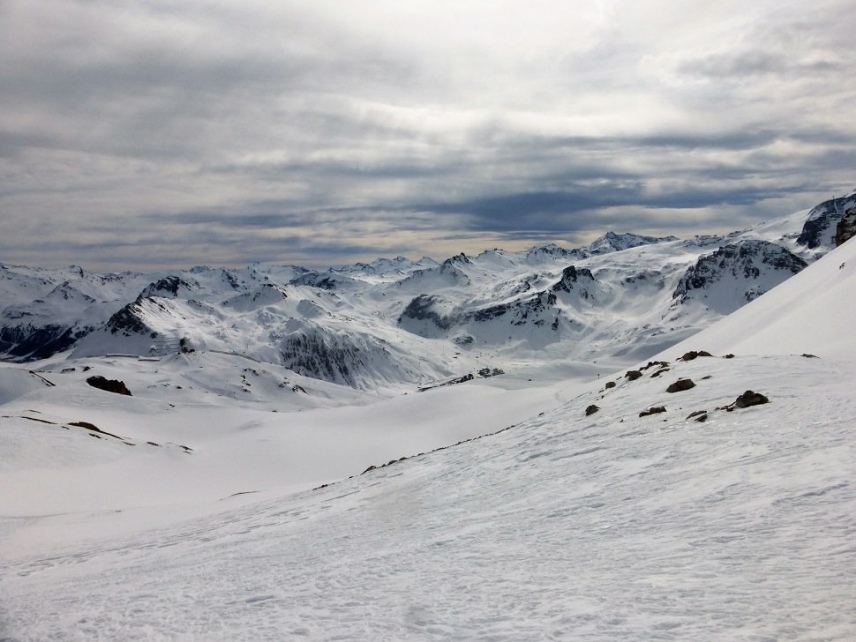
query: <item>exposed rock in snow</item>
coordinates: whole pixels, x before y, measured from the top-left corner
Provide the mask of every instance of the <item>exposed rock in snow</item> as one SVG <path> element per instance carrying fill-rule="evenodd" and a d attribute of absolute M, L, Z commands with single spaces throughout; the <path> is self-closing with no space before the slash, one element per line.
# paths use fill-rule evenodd
<path fill-rule="evenodd" d="M 99 375 L 87 377 L 86 382 L 91 386 L 107 392 L 129 396 L 131 396 L 131 393 L 124 382 L 120 380 L 108 379 Z"/>
<path fill-rule="evenodd" d="M 769 242 L 757 240 L 743 240 L 720 248 L 711 254 L 703 255 L 682 277 L 673 293 L 673 297 L 678 304 L 685 304 L 692 300 L 703 301 L 706 306 L 721 314 L 727 314 L 764 293 L 805 268 L 807 264 L 804 260 L 780 246 Z"/>
<path fill-rule="evenodd" d="M 797 239 L 797 243 L 812 250 L 828 251 L 836 246 L 835 239 L 836 226 L 847 210 L 856 205 L 856 191 L 846 196 L 831 199 L 816 206 L 810 212 Z"/>
<path fill-rule="evenodd" d="M 856 207 L 847 210 L 842 218 L 838 223 L 836 227 L 835 240 L 835 246 L 838 247 L 856 235 Z"/>
<path fill-rule="evenodd" d="M 192 284 L 179 276 L 173 275 L 169 275 L 152 283 L 141 292 L 138 298 L 141 299 L 154 296 L 174 298 L 184 295 L 186 297 L 200 286 L 197 284 Z"/>

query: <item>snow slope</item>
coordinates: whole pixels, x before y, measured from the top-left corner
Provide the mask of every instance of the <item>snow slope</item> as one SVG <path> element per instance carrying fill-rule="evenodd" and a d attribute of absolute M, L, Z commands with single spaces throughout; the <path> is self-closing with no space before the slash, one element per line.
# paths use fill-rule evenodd
<path fill-rule="evenodd" d="M 39 640 L 695 640 L 856 640 L 856 507 L 853 382 L 856 371 L 852 264 L 855 246 L 850 242 L 718 324 L 658 358 L 669 363 L 641 367 L 639 379 L 616 374 L 569 387 L 542 389 L 499 377 L 397 397 L 389 410 L 390 424 L 426 421 L 442 428 L 516 407 L 520 417 L 484 422 L 499 433 L 408 458 L 322 487 L 296 492 L 282 484 L 231 497 L 169 498 L 169 482 L 156 493 L 162 501 L 140 506 L 130 489 L 119 491 L 108 509 L 51 514 L 49 497 L 32 497 L 27 513 L 13 513 L 6 493 L 0 519 L 0 639 L 24 642 Z M 161 454 L 187 463 L 205 453 L 220 462 L 206 473 L 219 493 L 227 487 L 218 476 L 251 476 L 256 454 L 241 450 L 231 430 L 203 413 L 180 436 L 198 435 L 205 425 L 215 434 L 200 438 L 199 452 L 152 450 L 148 481 L 170 471 Z M 96 399 L 57 376 L 57 387 L 23 394 L 3 406 L 3 415 L 37 410 L 58 420 L 98 410 Z M 355 444 L 343 434 L 370 432 L 384 406 L 364 405 L 340 409 L 327 420 L 337 437 L 324 440 L 328 457 L 342 456 Z M 141 441 L 147 410 L 110 397 L 102 416 Z M 723 409 L 749 388 L 768 396 L 769 403 L 730 411 Z M 47 460 L 40 469 L 27 467 L 27 485 L 64 473 L 64 464 Z M 169 399 L 142 395 L 138 403 L 179 408 L 181 392 L 172 388 Z M 104 484 L 118 482 L 123 471 L 94 468 L 87 473 Z M 708 349 L 718 356 L 682 361 L 675 358 L 682 349 Z M 108 443 L 87 437 L 75 464 Z M 683 392 L 667 393 L 667 385 L 687 377 L 697 385 Z M 232 393 L 259 395 L 243 407 L 271 409 L 264 393 Z M 132 385 L 166 376 L 164 362 Z M 286 419 L 329 410 L 293 407 Z M 14 470 L 3 479 L 4 488 L 18 487 Z M 658 405 L 666 411 L 640 418 L 640 412 Z M 274 440 L 276 423 L 258 433 Z M 113 372 L 132 370 L 116 359 Z M 214 446 L 221 437 L 237 448 Z"/>

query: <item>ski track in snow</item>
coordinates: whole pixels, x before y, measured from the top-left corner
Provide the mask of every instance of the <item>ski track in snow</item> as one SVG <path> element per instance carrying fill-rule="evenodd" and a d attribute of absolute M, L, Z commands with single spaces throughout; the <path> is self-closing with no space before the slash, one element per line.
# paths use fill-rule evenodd
<path fill-rule="evenodd" d="M 312 492 L 248 502 L 221 514 L 117 538 L 82 542 L 58 541 L 51 555 L 3 556 L 0 639 L 18 642 L 49 640 L 718 640 L 852 640 L 856 634 L 856 496 L 851 362 L 783 356 L 700 360 L 676 365 L 662 377 L 623 381 L 606 393 L 592 386 L 563 408 L 496 435 L 404 461 Z M 765 392 L 772 403 L 727 413 L 713 408 L 730 402 L 746 388 Z M 699 385 L 675 396 L 662 392 L 677 377 L 691 376 Z M 46 519 L 3 523 L 4 531 L 46 526 Z M 640 419 L 639 410 L 662 403 L 669 411 Z M 710 410 L 706 424 L 685 419 L 692 410 Z M 582 410 L 594 402 L 603 410 L 588 418 Z"/>

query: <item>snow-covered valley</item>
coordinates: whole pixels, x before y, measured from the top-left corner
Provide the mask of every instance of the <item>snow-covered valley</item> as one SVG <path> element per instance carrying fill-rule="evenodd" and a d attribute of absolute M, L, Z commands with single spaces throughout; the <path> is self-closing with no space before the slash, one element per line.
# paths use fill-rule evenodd
<path fill-rule="evenodd" d="M 151 290 L 152 276 L 65 278 L 70 303 L 57 326 L 88 330 L 64 350 L 40 360 L 0 365 L 0 640 L 700 640 L 851 640 L 856 638 L 856 507 L 853 391 L 856 368 L 856 244 L 833 248 L 824 205 L 723 238 L 648 241 L 613 235 L 579 252 L 554 248 L 403 265 L 402 261 L 316 273 L 258 266 L 239 275 L 209 269 L 178 275 Z M 43 271 L 6 268 L 1 285 L 14 314 L 57 320 L 41 303 L 62 279 Z M 93 374 L 125 383 L 132 395 L 113 394 L 86 384 Z M 735 402 L 750 389 L 768 399 L 757 406 Z M 228 299 L 212 281 L 244 281 Z M 798 244 L 809 220 L 815 237 Z M 24 299 L 24 287 L 42 294 Z M 703 349 L 713 356 L 684 356 Z"/>

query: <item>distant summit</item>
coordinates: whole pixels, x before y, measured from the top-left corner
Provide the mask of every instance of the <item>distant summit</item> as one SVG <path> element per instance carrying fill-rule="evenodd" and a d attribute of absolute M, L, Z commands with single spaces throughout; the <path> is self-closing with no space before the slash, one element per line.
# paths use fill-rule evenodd
<path fill-rule="evenodd" d="M 657 237 L 640 235 L 632 233 L 618 233 L 610 231 L 596 240 L 586 247 L 582 249 L 593 255 L 600 255 L 613 252 L 620 251 L 644 245 L 654 244 L 679 240 L 676 236 Z"/>

